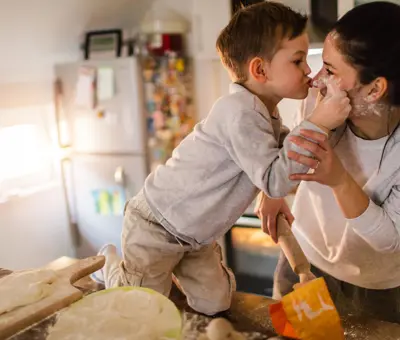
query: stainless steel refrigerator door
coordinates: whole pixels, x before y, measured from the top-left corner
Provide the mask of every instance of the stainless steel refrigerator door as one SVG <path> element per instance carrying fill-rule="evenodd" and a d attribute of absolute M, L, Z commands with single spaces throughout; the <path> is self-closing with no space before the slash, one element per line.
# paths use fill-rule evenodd
<path fill-rule="evenodd" d="M 72 192 L 74 196 L 74 208 L 76 212 L 76 219 L 79 237 L 78 240 L 77 255 L 80 257 L 90 256 L 96 253 L 101 246 L 106 243 L 113 243 L 120 249 L 120 237 L 122 229 L 123 217 L 123 208 L 125 204 L 125 199 L 119 195 L 123 190 L 127 200 L 137 193 L 142 187 L 146 176 L 146 165 L 144 157 L 134 156 L 114 156 L 74 155 L 72 159 L 73 184 Z M 104 197 L 115 192 L 122 201 L 114 200 L 110 205 L 104 207 Z"/>
<path fill-rule="evenodd" d="M 145 121 L 142 78 L 140 65 L 137 58 L 120 58 L 115 60 L 103 61 L 91 61 L 69 64 L 57 65 L 55 69 L 56 76 L 61 82 L 62 95 L 60 100 L 62 113 L 58 116 L 65 117 L 65 121 L 59 122 L 62 126 L 60 130 L 67 130 L 71 137 L 72 146 L 75 152 L 86 153 L 131 153 L 144 154 L 146 150 L 146 125 Z M 114 85 L 114 95 L 108 99 L 97 101 L 93 109 L 86 109 L 81 106 L 77 105 L 76 99 L 78 86 L 79 71 L 83 66 L 95 71 L 97 82 L 102 81 L 100 75 L 103 69 L 112 70 Z"/>

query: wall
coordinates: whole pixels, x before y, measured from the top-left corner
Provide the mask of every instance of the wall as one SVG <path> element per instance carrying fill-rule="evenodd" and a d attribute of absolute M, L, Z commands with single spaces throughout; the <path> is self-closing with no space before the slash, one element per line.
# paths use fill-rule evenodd
<path fill-rule="evenodd" d="M 281 2 L 290 7 L 305 14 L 309 14 L 310 12 L 310 0 L 281 0 L 278 2 Z"/>
<path fill-rule="evenodd" d="M 6 202 L 0 203 L 0 267 L 8 268 L 16 270 L 41 266 L 62 255 L 73 256 L 74 252 L 70 233 L 68 228 L 67 219 L 61 187 L 58 185 L 53 185 L 37 193 L 24 197 L 12 199 Z"/>
<path fill-rule="evenodd" d="M 0 0 L 1 7 L 0 18 L 0 40 L 2 47 L 0 70 L 0 127 L 15 124 L 19 119 L 16 109 L 22 108 L 25 113 L 32 106 L 32 115 L 47 115 L 53 99 L 52 84 L 54 64 L 81 59 L 80 44 L 83 32 L 90 29 L 121 27 L 127 29 L 134 27 L 154 1 L 116 0 L 29 0 L 29 6 L 25 0 Z M 51 183 L 37 191 L 26 196 L 13 198 L 6 202 L 0 202 L 0 266 L 15 269 L 40 266 L 62 255 L 74 256 L 74 251 L 67 216 L 60 177 L 57 172 Z M 49 132 L 54 135 L 55 128 L 54 121 Z"/>

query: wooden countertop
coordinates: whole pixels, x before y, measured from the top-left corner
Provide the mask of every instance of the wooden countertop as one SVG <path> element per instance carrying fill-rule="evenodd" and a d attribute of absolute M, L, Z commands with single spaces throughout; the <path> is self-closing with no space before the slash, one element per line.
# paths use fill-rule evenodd
<path fill-rule="evenodd" d="M 266 297 L 250 294 L 238 292 L 234 294 L 231 309 L 219 315 L 226 318 L 231 321 L 236 329 L 243 332 L 256 332 L 260 334 L 254 334 L 249 338 L 254 340 L 261 339 L 268 339 L 276 336 L 269 318 L 268 306 L 275 301 Z M 400 340 L 400 325 L 374 320 L 348 316 L 342 319 L 345 332 L 346 340 L 360 339 L 365 340 Z M 171 293 L 171 299 L 184 314 L 185 320 L 192 320 L 193 322 L 186 322 L 194 329 L 186 333 L 189 334 L 184 340 L 197 339 L 198 332 L 204 329 L 210 319 L 193 311 L 187 304 L 185 297 L 175 286 Z M 48 328 L 54 324 L 56 316 L 53 315 L 35 326 L 11 338 L 10 340 L 45 340 Z M 75 286 L 87 294 L 103 289 L 103 287 L 91 281 L 89 276 L 78 281 Z M 75 260 L 67 257 L 62 257 L 53 262 L 48 265 L 49 268 L 58 269 L 72 264 Z M 11 273 L 11 271 L 0 268 L 0 278 Z"/>

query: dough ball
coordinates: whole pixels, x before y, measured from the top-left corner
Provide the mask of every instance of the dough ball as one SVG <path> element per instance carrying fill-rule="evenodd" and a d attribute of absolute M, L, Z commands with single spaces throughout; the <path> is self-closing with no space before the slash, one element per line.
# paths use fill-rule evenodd
<path fill-rule="evenodd" d="M 207 335 L 210 340 L 221 340 L 232 339 L 233 334 L 235 331 L 233 327 L 229 321 L 223 318 L 216 318 L 211 321 L 208 326 L 206 332 Z"/>

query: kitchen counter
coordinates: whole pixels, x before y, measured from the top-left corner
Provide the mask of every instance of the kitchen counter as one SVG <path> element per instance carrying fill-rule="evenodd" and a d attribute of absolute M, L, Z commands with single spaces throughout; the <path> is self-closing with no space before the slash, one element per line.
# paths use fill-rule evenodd
<path fill-rule="evenodd" d="M 268 306 L 275 301 L 266 297 L 237 292 L 234 295 L 231 309 L 219 315 L 230 320 L 236 329 L 246 334 L 248 338 L 254 340 L 269 339 L 276 336 L 268 315 Z M 345 330 L 346 340 L 360 339 L 365 340 L 400 340 L 400 325 L 380 321 L 349 316 L 342 319 Z M 175 286 L 171 293 L 171 299 L 184 314 L 185 323 L 184 328 L 185 340 L 195 340 L 200 333 L 206 326 L 211 318 L 199 314 L 193 311 L 187 304 L 184 296 Z M 25 331 L 11 338 L 10 340 L 45 340 L 48 328 L 55 323 L 56 315 L 53 315 Z M 103 287 L 91 281 L 89 276 L 76 282 L 75 286 L 87 294 L 103 289 Z M 49 264 L 48 268 L 58 269 L 73 263 L 74 259 L 63 257 Z M 11 273 L 11 271 L 0 268 L 0 278 Z"/>

